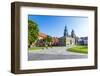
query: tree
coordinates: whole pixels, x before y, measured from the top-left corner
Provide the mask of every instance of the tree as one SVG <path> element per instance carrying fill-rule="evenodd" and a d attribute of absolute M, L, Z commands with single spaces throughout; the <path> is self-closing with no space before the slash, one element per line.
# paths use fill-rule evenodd
<path fill-rule="evenodd" d="M 48 48 L 48 46 L 51 46 L 50 42 L 51 44 L 52 41 L 52 37 L 48 35 L 47 36 L 44 40 L 45 44 L 45 47 Z"/>
<path fill-rule="evenodd" d="M 37 40 L 38 38 L 39 29 L 37 24 L 33 21 L 32 20 L 28 20 L 28 46 L 30 49 L 31 44 Z"/>
<path fill-rule="evenodd" d="M 47 42 L 50 42 L 48 43 L 52 42 L 52 37 L 48 35 L 47 36 Z"/>

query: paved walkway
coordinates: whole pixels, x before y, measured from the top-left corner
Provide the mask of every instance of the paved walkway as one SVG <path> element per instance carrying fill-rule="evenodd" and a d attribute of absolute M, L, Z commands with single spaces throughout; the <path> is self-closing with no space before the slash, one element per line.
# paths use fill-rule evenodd
<path fill-rule="evenodd" d="M 28 52 L 28 59 L 29 61 L 34 60 L 49 60 L 62 59 L 74 59 L 87 58 L 88 57 L 87 54 L 82 54 L 78 53 L 70 52 L 66 50 L 66 47 L 56 47 L 50 48 L 50 46 L 47 50 L 46 48 L 44 49 L 39 50 L 35 51 L 32 51 Z"/>

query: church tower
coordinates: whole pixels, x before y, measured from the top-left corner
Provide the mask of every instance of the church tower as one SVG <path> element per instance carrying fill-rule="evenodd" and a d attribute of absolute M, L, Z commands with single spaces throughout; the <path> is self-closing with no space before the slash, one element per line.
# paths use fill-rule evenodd
<path fill-rule="evenodd" d="M 65 26 L 64 33 L 64 37 L 68 37 L 68 33 L 67 26 Z"/>
<path fill-rule="evenodd" d="M 64 46 L 66 46 L 66 39 L 68 36 L 68 30 L 66 25 L 64 29 L 64 33 L 63 40 Z"/>
<path fill-rule="evenodd" d="M 76 37 L 74 30 L 72 29 L 71 33 L 71 37 L 74 38 Z"/>

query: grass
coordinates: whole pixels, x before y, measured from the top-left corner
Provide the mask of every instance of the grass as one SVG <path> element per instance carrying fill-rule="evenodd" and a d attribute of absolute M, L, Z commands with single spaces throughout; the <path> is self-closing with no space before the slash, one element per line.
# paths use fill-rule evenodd
<path fill-rule="evenodd" d="M 30 51 L 37 51 L 43 49 L 45 49 L 46 47 L 32 47 L 27 49 Z M 64 47 L 62 46 L 52 46 L 53 49 L 55 47 Z M 46 48 L 51 48 L 50 46 L 49 46 Z"/>
<path fill-rule="evenodd" d="M 43 49 L 47 48 L 47 49 L 52 47 L 31 47 L 31 48 L 28 48 L 29 51 L 38 51 L 38 50 L 43 50 Z M 53 47 L 52 48 L 53 48 Z"/>
<path fill-rule="evenodd" d="M 72 47 L 67 49 L 69 51 L 74 52 L 87 54 L 88 52 L 88 47 L 84 45 L 83 46 L 81 45 L 77 45 Z"/>
<path fill-rule="evenodd" d="M 43 47 L 31 47 L 33 48 L 28 48 L 29 51 L 31 51 L 43 49 Z"/>

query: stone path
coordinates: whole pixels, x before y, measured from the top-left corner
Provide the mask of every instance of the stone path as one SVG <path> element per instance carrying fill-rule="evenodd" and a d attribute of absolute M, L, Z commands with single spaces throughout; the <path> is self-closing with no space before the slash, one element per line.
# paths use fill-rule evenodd
<path fill-rule="evenodd" d="M 29 61 L 34 60 L 49 60 L 62 59 L 74 59 L 87 58 L 88 57 L 87 54 L 82 54 L 78 53 L 70 52 L 66 50 L 68 48 L 64 47 L 56 47 L 50 48 L 50 46 L 47 50 L 46 48 L 44 49 L 39 50 L 35 51 L 32 51 L 28 52 L 28 59 Z"/>

